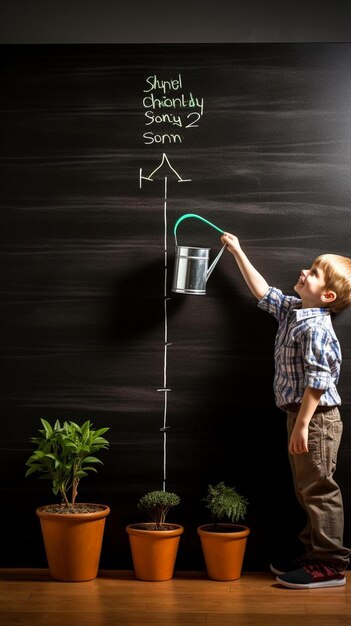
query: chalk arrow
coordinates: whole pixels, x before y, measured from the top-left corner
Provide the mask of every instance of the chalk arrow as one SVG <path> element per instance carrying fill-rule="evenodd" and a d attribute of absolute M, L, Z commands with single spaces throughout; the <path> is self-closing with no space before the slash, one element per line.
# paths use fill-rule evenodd
<path fill-rule="evenodd" d="M 189 182 L 192 180 L 190 179 L 183 179 L 180 175 L 171 164 L 166 154 L 164 153 L 163 153 L 161 162 L 159 166 L 153 170 L 149 176 L 143 176 L 142 172 L 142 168 L 140 168 L 140 175 L 139 179 L 140 185 L 140 189 L 142 186 L 142 180 L 147 180 L 152 182 L 153 181 L 153 177 L 156 173 L 159 170 L 166 164 L 170 169 L 176 176 L 178 178 L 178 182 Z"/>

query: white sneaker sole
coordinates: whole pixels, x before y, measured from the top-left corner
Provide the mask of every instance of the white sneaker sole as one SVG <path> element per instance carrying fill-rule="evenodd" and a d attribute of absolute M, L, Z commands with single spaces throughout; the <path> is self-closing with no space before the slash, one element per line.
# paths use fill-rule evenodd
<path fill-rule="evenodd" d="M 287 582 L 281 579 L 277 575 L 276 579 L 280 584 L 286 587 L 296 589 L 312 589 L 316 588 L 335 587 L 342 586 L 346 584 L 346 578 L 339 579 L 335 580 L 313 583 L 300 584 Z"/>

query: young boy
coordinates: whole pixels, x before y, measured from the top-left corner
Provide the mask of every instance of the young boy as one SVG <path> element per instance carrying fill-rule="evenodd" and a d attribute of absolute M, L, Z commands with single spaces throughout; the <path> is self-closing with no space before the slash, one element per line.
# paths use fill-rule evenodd
<path fill-rule="evenodd" d="M 344 520 L 342 497 L 338 486 L 333 478 L 342 431 L 342 426 L 338 406 L 342 403 L 336 387 L 339 378 L 341 359 L 340 347 L 331 322 L 331 312 L 337 312 L 351 304 L 351 258 L 330 254 L 319 256 L 308 270 L 302 270 L 294 289 L 300 298 L 283 295 L 281 291 L 270 286 L 253 266 L 241 248 L 238 238 L 226 232 L 221 239 L 233 256 L 250 290 L 259 301 L 258 306 L 275 316 L 279 324 L 275 342 L 275 365 L 274 388 L 276 404 L 287 413 L 288 439 L 288 449 L 296 496 L 307 515 L 307 524 L 299 537 L 306 551 L 301 559 L 283 565 L 271 564 L 271 569 L 277 576 L 278 582 L 287 587 L 298 588 L 312 588 L 344 585 L 346 581 L 344 573 L 350 561 L 351 550 L 343 546 L 343 534 Z"/>

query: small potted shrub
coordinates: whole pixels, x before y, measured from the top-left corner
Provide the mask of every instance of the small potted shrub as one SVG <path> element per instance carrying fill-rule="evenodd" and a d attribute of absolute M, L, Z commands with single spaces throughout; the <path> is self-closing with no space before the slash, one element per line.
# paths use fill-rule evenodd
<path fill-rule="evenodd" d="M 138 507 L 152 521 L 128 525 L 126 529 L 129 537 L 134 569 L 136 578 L 147 581 L 162 581 L 171 579 L 173 575 L 180 537 L 184 529 L 180 524 L 166 523 L 166 516 L 171 508 L 179 504 L 180 498 L 175 493 L 163 491 L 152 491 L 144 495 L 138 502 Z"/>
<path fill-rule="evenodd" d="M 246 516 L 248 501 L 236 491 L 234 487 L 229 487 L 221 482 L 214 486 L 209 485 L 207 495 L 204 499 L 211 515 L 212 523 L 200 526 L 197 530 L 200 537 L 207 571 L 209 578 L 216 580 L 235 580 L 240 578 L 245 551 L 247 538 L 250 532 L 249 527 L 236 524 Z"/>
<path fill-rule="evenodd" d="M 40 521 L 49 568 L 52 577 L 58 580 L 73 581 L 93 580 L 97 574 L 104 530 L 105 520 L 110 511 L 108 505 L 76 502 L 80 480 L 88 475 L 88 472 L 96 472 L 96 464 L 103 463 L 95 456 L 98 451 L 108 448 L 109 443 L 103 436 L 109 428 L 93 429 L 90 421 L 86 421 L 80 426 L 72 421 L 65 421 L 62 425 L 58 419 L 53 426 L 47 420 L 41 419 L 43 428 L 39 430 L 39 435 L 30 440 L 37 446 L 26 462 L 27 468 L 26 477 L 38 472 L 40 478 L 49 480 L 52 484 L 52 490 L 55 496 L 60 496 L 61 502 L 39 507 L 36 511 Z"/>

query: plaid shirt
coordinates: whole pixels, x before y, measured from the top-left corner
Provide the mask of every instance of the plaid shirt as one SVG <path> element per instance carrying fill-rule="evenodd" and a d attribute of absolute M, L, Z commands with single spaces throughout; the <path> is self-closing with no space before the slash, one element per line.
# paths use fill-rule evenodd
<path fill-rule="evenodd" d="M 279 325 L 275 342 L 275 365 L 274 388 L 276 403 L 279 407 L 293 403 L 301 403 L 303 394 L 306 387 L 324 390 L 319 402 L 319 406 L 333 406 L 341 404 L 341 400 L 336 388 L 340 374 L 341 356 L 340 346 L 332 325 L 330 310 L 323 308 L 301 308 L 301 300 L 294 297 L 286 296 L 278 289 L 270 287 L 266 294 L 257 304 L 260 308 L 274 315 L 278 321 Z"/>

